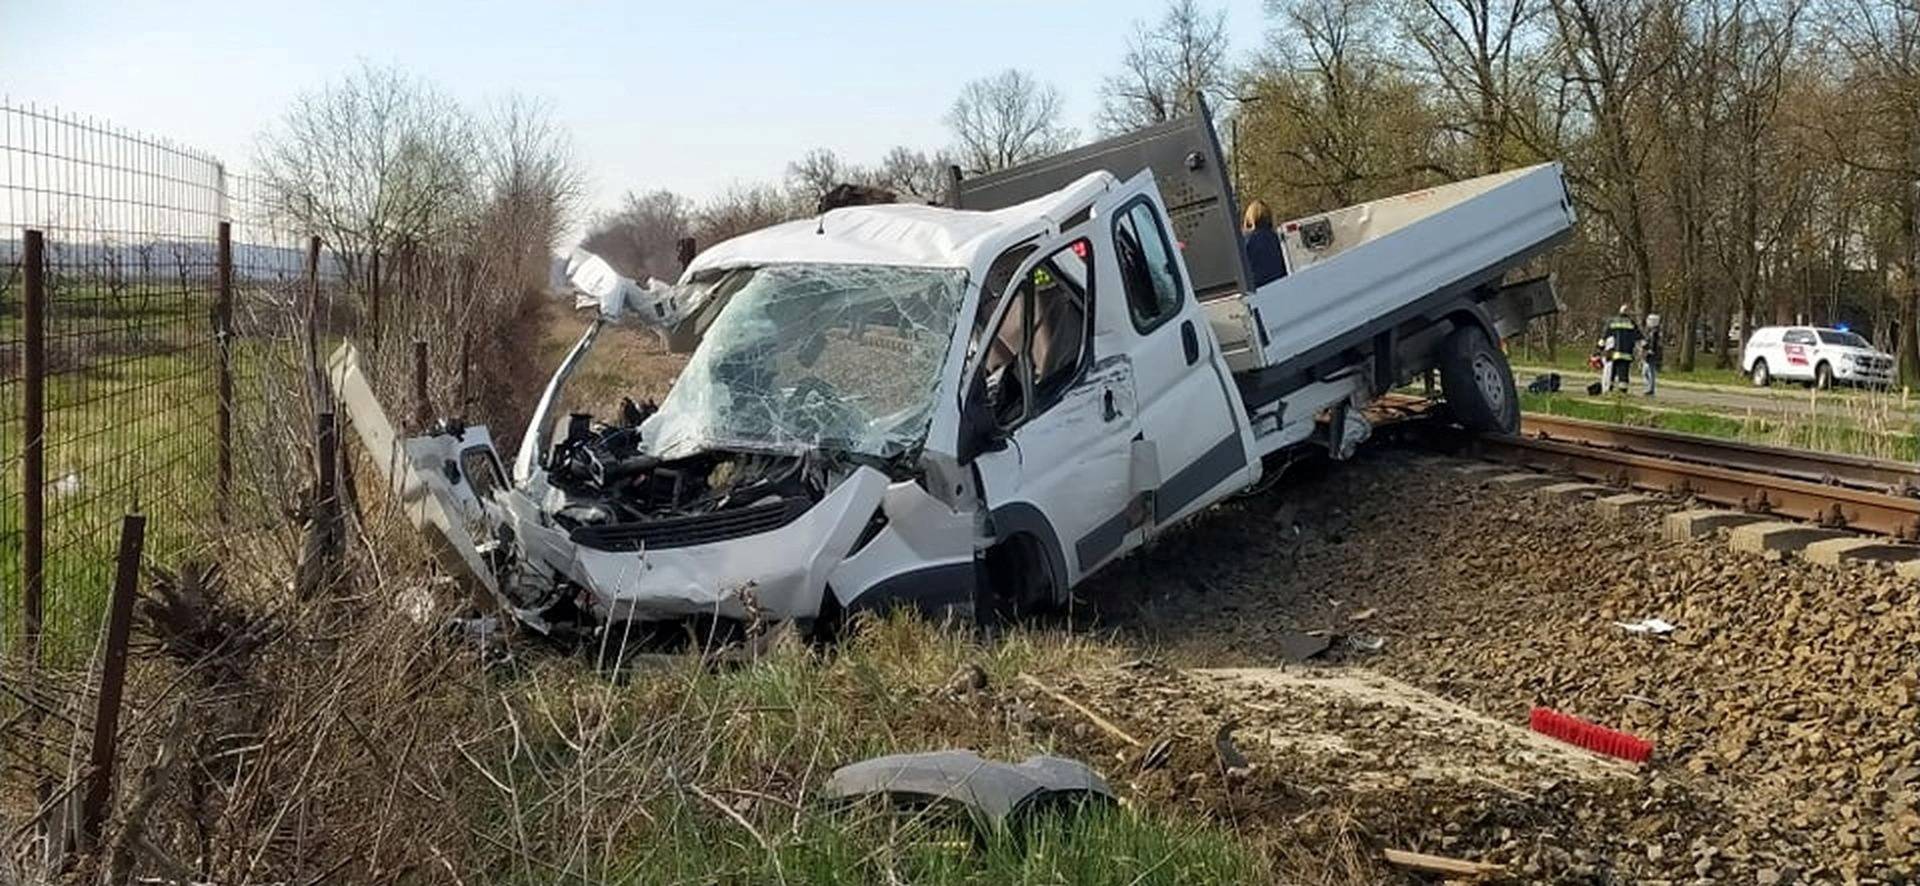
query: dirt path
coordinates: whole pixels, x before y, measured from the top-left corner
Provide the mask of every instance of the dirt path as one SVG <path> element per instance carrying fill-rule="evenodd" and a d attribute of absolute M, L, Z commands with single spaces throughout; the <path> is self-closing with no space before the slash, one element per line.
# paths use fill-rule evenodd
<path fill-rule="evenodd" d="M 1912 663 L 1920 652 L 1920 593 L 1886 572 L 1838 571 L 1735 555 L 1716 545 L 1664 543 L 1650 527 L 1604 521 L 1585 506 L 1548 506 L 1519 494 L 1483 490 L 1450 468 L 1378 453 L 1341 469 L 1289 478 L 1282 493 L 1225 505 L 1196 525 L 1163 538 L 1154 551 L 1095 583 L 1105 620 L 1172 662 L 1211 669 L 1290 666 L 1279 641 L 1291 631 L 1328 631 L 1356 642 L 1337 643 L 1319 666 L 1331 678 L 1383 673 L 1510 724 L 1523 724 L 1532 705 L 1550 706 L 1651 738 L 1658 750 L 1619 810 L 1602 804 L 1579 814 L 1612 821 L 1615 828 L 1579 848 L 1595 856 L 1584 869 L 1631 877 L 1736 877 L 1751 882 L 1912 877 L 1920 823 L 1920 709 Z M 1656 615 L 1681 626 L 1666 640 L 1630 634 L 1614 624 Z M 1685 814 L 1631 812 L 1654 795 L 1683 795 Z M 1497 861 L 1541 862 L 1518 847 L 1481 847 Z M 1411 745 L 1478 740 L 1444 732 Z M 1545 877 L 1575 876 L 1570 865 L 1541 870 Z M 1539 795 L 1512 800 L 1538 813 Z"/>

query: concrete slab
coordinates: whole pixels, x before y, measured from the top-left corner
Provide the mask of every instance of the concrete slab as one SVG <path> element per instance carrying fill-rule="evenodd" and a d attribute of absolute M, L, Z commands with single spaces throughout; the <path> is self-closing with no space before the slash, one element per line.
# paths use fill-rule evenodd
<path fill-rule="evenodd" d="M 1685 541 L 1704 537 L 1720 529 L 1730 529 L 1740 526 L 1770 520 L 1767 516 L 1723 509 L 1697 509 L 1666 514 L 1663 524 L 1663 536 L 1670 541 Z"/>
<path fill-rule="evenodd" d="M 1596 484 L 1581 482 L 1559 482 L 1536 489 L 1535 494 L 1552 501 L 1567 503 L 1576 503 L 1606 496 L 1615 492 L 1612 488 Z"/>
<path fill-rule="evenodd" d="M 1666 505 L 1667 501 L 1657 496 L 1634 493 L 1624 493 L 1599 498 L 1595 504 L 1602 514 L 1612 517 L 1637 517 Z"/>
<path fill-rule="evenodd" d="M 1801 523 L 1777 521 L 1763 521 L 1733 528 L 1729 534 L 1729 545 L 1733 550 L 1779 557 L 1797 554 L 1807 546 L 1816 542 L 1853 537 L 1844 532 Z"/>
<path fill-rule="evenodd" d="M 1552 475 L 1524 472 L 1512 472 L 1490 477 L 1485 480 L 1486 484 L 1510 490 L 1521 491 L 1532 490 L 1564 482 L 1563 478 Z"/>
<path fill-rule="evenodd" d="M 1920 560 L 1920 546 L 1896 544 L 1881 538 L 1856 536 L 1813 542 L 1803 549 L 1801 556 L 1810 562 L 1832 566 L 1855 562 L 1878 562 L 1890 564 L 1916 560 Z"/>

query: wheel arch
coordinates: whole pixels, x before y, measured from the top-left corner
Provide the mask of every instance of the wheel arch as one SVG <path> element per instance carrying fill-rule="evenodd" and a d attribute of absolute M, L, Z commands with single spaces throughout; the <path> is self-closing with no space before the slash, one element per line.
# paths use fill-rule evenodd
<path fill-rule="evenodd" d="M 991 509 L 990 514 L 995 532 L 992 548 L 997 548 L 1023 537 L 1031 539 L 1039 552 L 1056 597 L 1069 592 L 1069 571 L 1064 552 L 1052 524 L 1036 506 L 1026 502 L 1012 502 Z"/>

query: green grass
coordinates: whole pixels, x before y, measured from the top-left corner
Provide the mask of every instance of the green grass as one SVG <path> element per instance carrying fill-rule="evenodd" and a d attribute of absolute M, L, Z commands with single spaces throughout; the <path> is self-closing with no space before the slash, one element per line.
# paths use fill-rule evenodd
<path fill-rule="evenodd" d="M 1907 461 L 1920 459 L 1920 443 L 1910 429 L 1897 428 L 1885 416 L 1870 409 L 1841 407 L 1824 416 L 1800 417 L 1778 416 L 1769 417 L 1735 416 L 1702 410 L 1651 408 L 1633 403 L 1623 396 L 1594 398 L 1563 394 L 1537 394 L 1521 392 L 1522 411 L 1640 427 L 1646 427 L 1731 440 Z"/>
<path fill-rule="evenodd" d="M 1597 378 L 1597 372 L 1588 367 L 1588 349 L 1561 346 L 1551 358 L 1543 349 L 1516 347 L 1509 352 L 1510 361 L 1517 367 L 1552 369 L 1567 374 L 1570 382 L 1578 377 L 1582 384 Z M 1695 368 L 1691 371 L 1683 371 L 1677 368 L 1677 356 L 1669 356 L 1659 376 L 1661 380 L 1708 384 L 1744 386 L 1751 384 L 1737 368 L 1717 368 L 1712 365 L 1717 354 L 1702 353 L 1697 356 Z M 1632 380 L 1638 384 L 1640 368 L 1637 362 L 1633 368 Z"/>
<path fill-rule="evenodd" d="M 88 356 L 84 365 L 54 365 L 46 383 L 46 546 L 44 576 L 45 656 L 54 663 L 82 658 L 94 647 L 110 591 L 122 516 L 135 507 L 147 515 L 145 553 L 150 561 L 168 562 L 198 542 L 217 516 L 217 354 L 203 338 L 190 348 L 149 339 L 134 339 Z M 0 573 L 0 647 L 9 647 L 21 637 L 24 506 L 22 493 L 23 387 L 17 380 L 0 389 Z M 236 373 L 244 375 L 252 364 L 245 347 L 236 352 Z M 235 445 L 237 464 L 251 457 L 245 446 Z"/>

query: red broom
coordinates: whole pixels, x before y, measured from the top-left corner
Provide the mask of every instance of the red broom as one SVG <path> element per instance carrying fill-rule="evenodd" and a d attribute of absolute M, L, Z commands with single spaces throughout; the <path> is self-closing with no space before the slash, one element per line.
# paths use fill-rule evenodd
<path fill-rule="evenodd" d="M 1601 726 L 1567 714 L 1543 707 L 1533 707 L 1530 716 L 1530 726 L 1533 731 L 1599 753 L 1636 763 L 1644 763 L 1651 755 L 1654 744 L 1631 734 Z"/>

